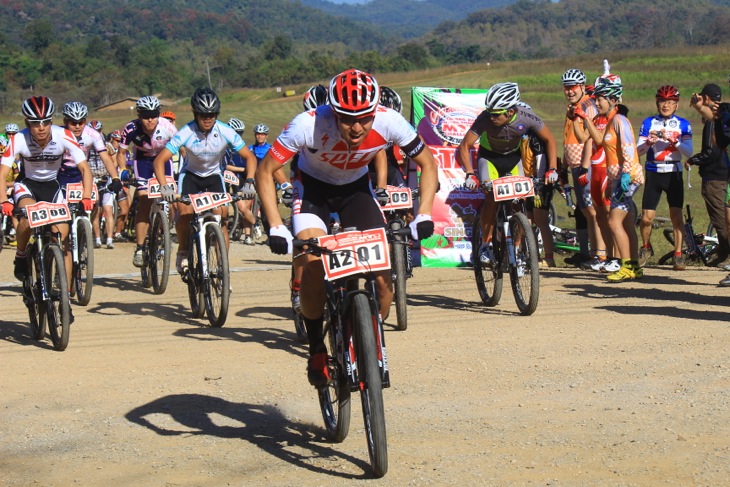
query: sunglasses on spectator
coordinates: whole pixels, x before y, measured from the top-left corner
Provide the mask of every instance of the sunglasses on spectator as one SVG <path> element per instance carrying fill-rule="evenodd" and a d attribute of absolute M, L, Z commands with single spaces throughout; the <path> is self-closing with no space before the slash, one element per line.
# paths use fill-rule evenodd
<path fill-rule="evenodd" d="M 49 126 L 52 122 L 52 118 L 45 118 L 47 119 L 35 120 L 27 120 L 28 124 L 32 127 Z"/>

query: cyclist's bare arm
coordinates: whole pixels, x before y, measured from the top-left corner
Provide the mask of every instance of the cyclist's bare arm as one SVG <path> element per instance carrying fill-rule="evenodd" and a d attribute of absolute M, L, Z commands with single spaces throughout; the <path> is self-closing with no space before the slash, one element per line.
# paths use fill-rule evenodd
<path fill-rule="evenodd" d="M 111 178 L 119 178 L 119 174 L 122 169 L 118 169 L 118 165 L 106 151 L 100 152 L 98 154 L 104 165 L 108 173 Z"/>
<path fill-rule="evenodd" d="M 267 154 L 258 166 L 255 175 L 255 181 L 258 194 L 261 202 L 261 206 L 272 228 L 284 224 L 278 209 L 276 194 L 276 187 L 274 183 L 274 174 L 283 166 L 276 161 L 268 154 Z"/>
<path fill-rule="evenodd" d="M 120 147 L 116 155 L 116 162 L 120 172 L 121 171 L 125 169 L 126 169 L 127 162 L 126 157 L 127 149 L 124 149 Z"/>
<path fill-rule="evenodd" d="M 555 139 L 552 133 L 545 124 L 542 129 L 535 134 L 546 144 L 546 152 L 548 163 L 548 168 L 553 169 L 558 169 L 557 158 L 557 144 Z"/>
<path fill-rule="evenodd" d="M 287 177 L 283 168 L 284 167 L 281 167 L 275 171 L 274 176 L 275 181 L 281 186 L 282 184 L 286 183 L 290 183 L 289 179 Z"/>
<path fill-rule="evenodd" d="M 385 149 L 381 149 L 376 154 L 374 158 L 374 162 L 376 174 L 376 188 L 386 188 L 387 184 L 387 180 L 388 166 L 387 157 Z"/>
<path fill-rule="evenodd" d="M 79 163 L 77 165 L 82 177 L 83 192 L 82 197 L 84 199 L 90 199 L 93 187 L 93 176 L 87 161 L 83 161 Z"/>
<path fill-rule="evenodd" d="M 421 173 L 419 187 L 419 195 L 420 201 L 418 214 L 431 214 L 434 200 L 438 185 L 438 167 L 434 157 L 428 146 L 424 146 L 424 149 L 418 154 L 410 158 L 419 166 Z"/>
<path fill-rule="evenodd" d="M 157 180 L 160 184 L 164 184 L 166 180 L 165 167 L 166 164 L 170 159 L 173 155 L 171 151 L 165 147 L 158 154 L 155 158 L 153 162 L 153 169 L 155 176 Z"/>
<path fill-rule="evenodd" d="M 0 165 L 0 178 L 2 178 L 0 181 L 0 203 L 10 200 L 7 196 L 7 178 L 12 168 L 8 166 L 4 165 Z"/>
<path fill-rule="evenodd" d="M 459 146 L 456 154 L 457 160 L 461 165 L 466 173 L 474 173 L 471 157 L 471 151 L 477 141 L 479 136 L 475 133 L 471 131 L 467 131 Z"/>
<path fill-rule="evenodd" d="M 253 177 L 256 171 L 257 167 L 257 160 L 255 156 L 248 148 L 245 144 L 238 152 L 239 155 L 246 160 L 246 170 L 250 176 L 248 177 Z"/>

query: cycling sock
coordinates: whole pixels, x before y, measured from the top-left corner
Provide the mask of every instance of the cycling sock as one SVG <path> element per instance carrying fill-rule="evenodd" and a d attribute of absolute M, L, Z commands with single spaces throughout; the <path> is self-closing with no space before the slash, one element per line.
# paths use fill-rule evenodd
<path fill-rule="evenodd" d="M 291 285 L 291 290 L 295 292 L 299 292 L 300 290 L 300 281 L 295 279 L 293 279 Z"/>
<path fill-rule="evenodd" d="M 651 244 L 649 243 L 642 245 L 642 248 L 647 249 L 651 249 Z"/>
<path fill-rule="evenodd" d="M 311 355 L 322 352 L 326 352 L 326 347 L 323 340 L 323 316 L 316 319 L 309 319 L 305 317 L 304 320 L 306 326 L 309 344 L 309 354 Z"/>
<path fill-rule="evenodd" d="M 676 257 L 682 256 L 682 252 L 680 251 L 675 251 L 674 254 L 675 258 Z"/>
<path fill-rule="evenodd" d="M 137 245 L 136 247 L 136 251 L 144 250 L 143 249 L 143 245 Z"/>
<path fill-rule="evenodd" d="M 26 257 L 26 251 L 24 250 L 18 250 L 20 249 L 16 250 L 16 258 L 21 259 L 25 259 Z"/>

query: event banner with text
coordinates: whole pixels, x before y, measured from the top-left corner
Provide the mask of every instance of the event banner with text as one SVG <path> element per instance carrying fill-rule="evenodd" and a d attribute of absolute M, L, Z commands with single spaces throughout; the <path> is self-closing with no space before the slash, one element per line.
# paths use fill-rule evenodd
<path fill-rule="evenodd" d="M 435 225 L 435 236 L 421 242 L 421 265 L 425 267 L 451 267 L 468 265 L 471 260 L 471 229 L 477 213 L 483 199 L 482 193 L 478 191 L 468 191 L 463 189 L 465 174 L 456 158 L 457 149 L 463 137 L 479 113 L 485 109 L 484 101 L 487 90 L 479 89 L 468 89 L 413 87 L 412 92 L 411 122 L 433 153 L 439 166 L 439 178 L 440 188 L 433 206 L 433 218 Z M 472 160 L 476 151 L 472 150 Z"/>

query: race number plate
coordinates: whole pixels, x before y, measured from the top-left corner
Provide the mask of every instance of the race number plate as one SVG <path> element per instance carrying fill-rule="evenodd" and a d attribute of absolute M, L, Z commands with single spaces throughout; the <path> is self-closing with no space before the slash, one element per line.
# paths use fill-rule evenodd
<path fill-rule="evenodd" d="M 224 182 L 233 185 L 237 186 L 239 183 L 239 179 L 233 172 L 226 170 L 223 174 L 223 178 Z"/>
<path fill-rule="evenodd" d="M 148 198 L 161 198 L 161 186 L 156 178 L 150 178 L 148 181 Z M 173 184 L 175 193 L 177 193 L 177 186 L 175 181 L 172 176 L 166 176 L 166 184 Z"/>
<path fill-rule="evenodd" d="M 503 201 L 508 200 L 521 199 L 534 196 L 534 186 L 531 178 L 520 176 L 507 176 L 493 180 L 493 193 L 495 201 Z"/>
<path fill-rule="evenodd" d="M 70 220 L 70 212 L 66 203 L 39 202 L 32 205 L 26 206 L 26 209 L 28 217 L 29 226 L 33 228 L 53 223 L 66 222 Z"/>
<path fill-rule="evenodd" d="M 332 253 L 322 254 L 322 260 L 327 280 L 339 279 L 350 275 L 391 269 L 390 260 L 385 229 L 372 229 L 374 230 L 344 232 L 333 235 L 319 237 L 318 241 L 320 246 L 330 249 Z"/>
<path fill-rule="evenodd" d="M 68 203 L 77 203 L 82 200 L 83 192 L 83 184 L 79 182 L 80 183 L 70 183 L 66 185 L 66 199 Z M 92 187 L 91 200 L 96 202 L 98 195 L 98 189 L 96 184 L 94 183 Z"/>
<path fill-rule="evenodd" d="M 387 186 L 387 191 L 390 197 L 390 200 L 388 204 L 382 207 L 383 210 L 409 209 L 413 207 L 412 197 L 410 188 L 404 187 Z"/>
<path fill-rule="evenodd" d="M 196 213 L 200 213 L 217 207 L 232 201 L 231 195 L 227 193 L 220 193 L 204 192 L 206 193 L 191 194 L 189 195 L 193 208 Z"/>

